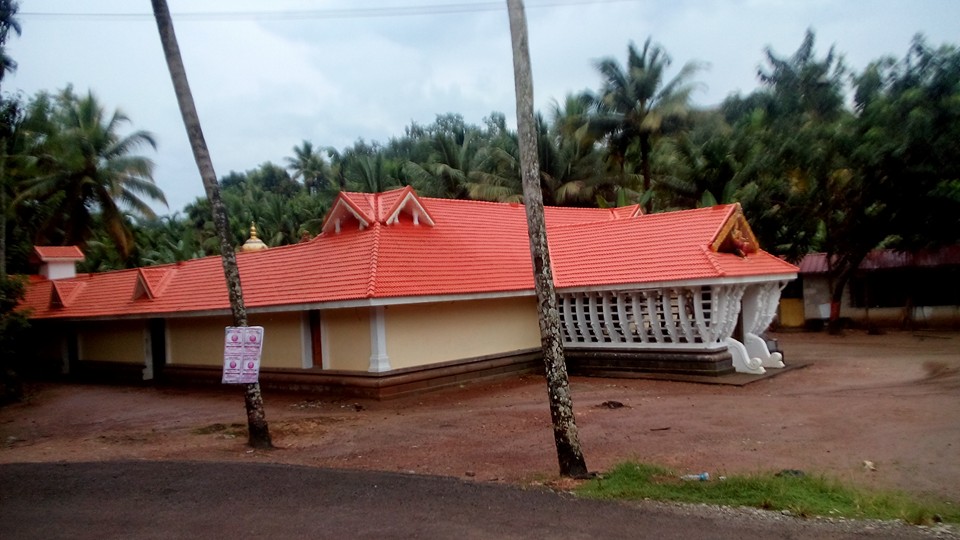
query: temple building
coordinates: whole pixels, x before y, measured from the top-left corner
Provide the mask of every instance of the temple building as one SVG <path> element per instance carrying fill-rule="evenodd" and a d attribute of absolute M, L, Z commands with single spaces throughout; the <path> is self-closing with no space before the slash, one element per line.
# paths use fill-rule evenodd
<path fill-rule="evenodd" d="M 522 205 L 421 197 L 409 187 L 383 193 L 339 193 L 317 237 L 298 244 L 267 249 L 252 226 L 250 239 L 237 256 L 250 324 L 265 327 L 261 381 L 263 385 L 388 397 L 505 373 L 542 371 L 538 320 L 525 211 Z M 715 375 L 737 372 L 758 373 L 784 366 L 779 354 L 769 352 L 761 336 L 775 316 L 781 289 L 797 275 L 797 268 L 761 250 L 741 210 L 737 204 L 647 215 L 637 206 L 608 209 L 546 207 L 545 216 L 568 364 L 572 373 L 609 376 L 639 371 Z M 42 271 L 30 279 L 23 306 L 41 337 L 36 344 L 38 360 L 75 374 L 121 374 L 145 380 L 218 382 L 222 366 L 224 328 L 231 323 L 229 304 L 220 258 L 215 256 L 166 265 L 91 274 L 76 274 L 72 265 L 83 257 L 77 248 L 36 247 Z"/>

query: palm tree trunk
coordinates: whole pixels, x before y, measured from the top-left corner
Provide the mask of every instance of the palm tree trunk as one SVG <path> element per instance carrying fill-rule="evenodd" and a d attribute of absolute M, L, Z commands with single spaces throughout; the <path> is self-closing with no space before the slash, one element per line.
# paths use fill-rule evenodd
<path fill-rule="evenodd" d="M 650 163 L 652 150 L 649 135 L 642 135 L 640 141 L 641 163 L 641 168 L 643 187 L 643 197 L 647 199 L 644 205 L 644 213 L 648 214 L 652 213 L 653 207 L 653 197 L 649 192 L 651 188 L 651 165 Z"/>
<path fill-rule="evenodd" d="M 7 157 L 6 153 L 7 147 L 7 142 L 5 138 L 0 142 L 0 280 L 5 280 L 7 276 L 6 269 L 6 261 L 7 211 L 7 187 L 6 170 L 5 166 Z"/>
<path fill-rule="evenodd" d="M 151 0 L 164 52 L 186 129 L 205 190 L 213 211 L 214 223 L 220 237 L 221 257 L 235 326 L 247 326 L 247 317 L 243 300 L 240 278 L 234 247 L 229 237 L 229 229 L 225 206 L 220 195 L 217 179 L 201 128 L 199 119 L 188 82 L 166 0 Z M 255 448 L 272 448 L 272 443 L 265 415 L 259 383 L 245 385 L 245 402 L 248 422 L 249 444 Z"/>
<path fill-rule="evenodd" d="M 579 442 L 563 349 L 557 300 L 548 250 L 542 195 L 539 183 L 539 169 L 533 101 L 533 93 L 526 20 L 522 0 L 507 0 L 513 51 L 522 180 L 539 314 L 539 321 L 550 410 L 561 476 L 585 476 L 587 470 Z"/>

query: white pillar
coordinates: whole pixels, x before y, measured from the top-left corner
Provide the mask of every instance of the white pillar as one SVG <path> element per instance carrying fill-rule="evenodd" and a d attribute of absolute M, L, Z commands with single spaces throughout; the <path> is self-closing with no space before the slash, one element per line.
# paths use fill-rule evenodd
<path fill-rule="evenodd" d="M 389 359 L 386 349 L 385 320 L 384 306 L 376 306 L 371 309 L 370 326 L 371 350 L 370 362 L 368 371 L 373 372 L 385 372 L 391 370 Z"/>

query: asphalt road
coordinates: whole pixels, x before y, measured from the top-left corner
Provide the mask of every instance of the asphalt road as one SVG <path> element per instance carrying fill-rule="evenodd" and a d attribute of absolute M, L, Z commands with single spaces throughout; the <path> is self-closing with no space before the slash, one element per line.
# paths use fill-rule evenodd
<path fill-rule="evenodd" d="M 0 465 L 0 539 L 115 538 L 134 539 L 217 538 L 377 538 L 498 539 L 531 538 L 587 539 L 646 538 L 672 539 L 733 538 L 930 538 L 930 533 L 911 527 L 858 523 L 836 524 L 776 516 L 758 517 L 756 513 L 584 500 L 545 490 L 463 481 L 447 478 L 360 471 L 330 470 L 271 464 L 175 462 L 102 462 L 94 463 L 29 463 Z"/>

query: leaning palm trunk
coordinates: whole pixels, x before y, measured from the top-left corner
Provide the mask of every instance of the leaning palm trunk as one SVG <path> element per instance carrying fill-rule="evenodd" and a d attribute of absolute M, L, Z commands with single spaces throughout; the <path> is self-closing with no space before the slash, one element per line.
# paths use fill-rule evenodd
<path fill-rule="evenodd" d="M 240 278 L 235 252 L 229 237 L 226 211 L 220 193 L 216 176 L 201 128 L 199 119 L 189 86 L 166 0 L 151 0 L 163 48 L 183 119 L 205 190 L 213 211 L 214 223 L 220 239 L 222 261 L 235 326 L 247 326 L 247 318 L 243 300 Z M 272 448 L 272 443 L 264 411 L 259 383 L 245 384 L 245 402 L 248 421 L 249 445 L 256 448 Z"/>
<path fill-rule="evenodd" d="M 568 476 L 581 476 L 588 473 L 580 446 L 573 410 L 561 336 L 559 313 L 548 251 L 537 149 L 537 136 L 535 128 L 532 81 L 525 16 L 522 0 L 507 0 L 513 49 L 520 154 L 524 201 L 526 210 L 539 314 L 539 322 L 551 416 L 561 475 Z"/>

